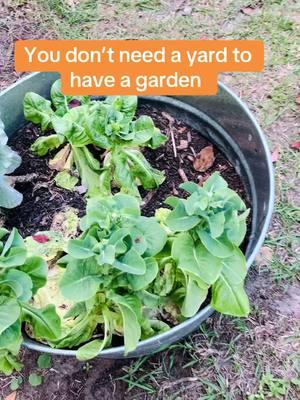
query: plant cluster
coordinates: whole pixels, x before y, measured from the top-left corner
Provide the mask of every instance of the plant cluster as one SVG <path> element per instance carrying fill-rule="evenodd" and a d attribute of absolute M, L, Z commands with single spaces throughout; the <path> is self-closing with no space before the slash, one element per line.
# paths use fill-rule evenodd
<path fill-rule="evenodd" d="M 39 156 L 44 156 L 50 151 L 64 146 L 50 162 L 50 167 L 59 170 L 56 180 L 57 185 L 72 190 L 79 181 L 78 175 L 89 196 L 111 194 L 112 186 L 118 187 L 123 192 L 138 196 L 140 195 L 137 188 L 140 184 L 144 189 L 151 189 L 160 185 L 164 180 L 163 173 L 153 168 L 144 157 L 139 148 L 146 146 L 155 149 L 165 142 L 166 138 L 154 124 L 150 117 L 144 115 L 134 120 L 137 104 L 137 96 L 118 96 L 108 97 L 104 100 L 94 100 L 84 96 L 79 97 L 65 96 L 61 93 L 61 81 L 57 80 L 51 87 L 51 98 L 52 102 L 32 92 L 26 94 L 24 100 L 24 114 L 26 119 L 40 125 L 42 132 L 53 128 L 56 133 L 38 138 L 32 146 L 32 151 Z"/>
<path fill-rule="evenodd" d="M 77 238 L 69 241 L 65 256 L 58 260 L 58 264 L 65 269 L 59 283 L 61 294 L 73 304 L 64 317 L 62 337 L 49 343 L 56 348 L 75 347 L 82 345 L 77 352 L 77 357 L 82 360 L 94 357 L 104 348 L 111 344 L 113 336 L 124 336 L 125 353 L 135 350 L 140 339 L 144 339 L 171 328 L 164 320 L 164 315 L 170 314 L 174 323 L 179 323 L 185 318 L 195 316 L 211 290 L 211 305 L 220 312 L 236 316 L 246 316 L 249 311 L 248 299 L 243 287 L 246 270 L 245 257 L 238 247 L 246 233 L 246 217 L 248 213 L 244 203 L 236 193 L 228 188 L 227 183 L 217 174 L 213 174 L 202 187 L 189 182 L 181 186 L 191 194 L 186 200 L 174 197 L 167 199 L 167 204 L 173 205 L 174 209 L 158 209 L 156 217 L 141 217 L 139 202 L 135 197 L 121 193 L 108 197 L 94 197 L 88 201 L 86 215 L 81 221 L 82 234 Z M 99 324 L 102 328 L 103 336 L 91 341 Z"/>
<path fill-rule="evenodd" d="M 38 138 L 32 146 L 33 153 L 42 156 L 55 149 L 59 150 L 49 165 L 58 170 L 56 184 L 72 190 L 81 178 L 81 185 L 87 189 L 87 212 L 80 222 L 81 234 L 69 239 L 77 229 L 72 218 L 72 233 L 66 237 L 56 232 L 42 232 L 24 241 L 15 228 L 10 234 L 0 227 L 0 370 L 9 373 L 20 366 L 16 358 L 22 339 L 22 323 L 30 337 L 56 348 L 76 348 L 78 360 L 87 360 L 94 357 L 118 337 L 124 342 L 126 355 L 137 347 L 139 340 L 151 337 L 196 314 L 206 300 L 219 312 L 236 316 L 246 316 L 249 311 L 248 299 L 244 289 L 246 270 L 245 257 L 239 248 L 246 234 L 246 221 L 249 211 L 237 193 L 228 188 L 226 181 L 217 173 L 212 174 L 201 187 L 193 182 L 186 182 L 180 186 L 188 193 L 188 198 L 170 197 L 165 201 L 168 207 L 158 209 L 154 217 L 141 216 L 138 185 L 148 189 L 158 186 L 164 179 L 163 174 L 151 167 L 141 152 L 141 147 L 157 148 L 167 140 L 154 125 L 150 117 L 144 116 L 134 119 L 137 105 L 137 97 L 109 97 L 101 101 L 83 97 L 64 96 L 61 92 L 60 81 L 56 81 L 51 88 L 51 102 L 34 93 L 28 93 L 24 100 L 24 111 L 26 119 L 41 125 L 41 130 L 54 129 L 55 133 Z M 6 149 L 3 165 L 9 165 L 10 160 L 21 160 Z M 113 196 L 112 191 L 117 186 L 121 191 Z"/>
<path fill-rule="evenodd" d="M 15 152 L 8 146 L 7 147 L 8 138 L 4 130 L 4 124 L 0 119 L 0 207 L 7 208 L 13 208 L 17 206 L 21 203 L 23 198 L 21 194 L 18 192 L 10 185 L 9 178 L 4 175 L 12 173 L 21 163 L 21 159 L 19 155 Z"/>
<path fill-rule="evenodd" d="M 38 340 L 50 340 L 60 335 L 60 320 L 53 304 L 49 304 L 42 308 L 36 308 L 30 304 L 32 297 L 37 293 L 38 289 L 45 285 L 48 271 L 47 264 L 41 257 L 35 256 L 29 256 L 23 240 L 17 230 L 13 229 L 10 234 L 6 229 L 0 227 L 0 371 L 9 374 L 15 369 L 20 371 L 21 365 L 16 358 L 22 342 L 22 323 L 26 323 L 28 328 L 33 336 Z"/>

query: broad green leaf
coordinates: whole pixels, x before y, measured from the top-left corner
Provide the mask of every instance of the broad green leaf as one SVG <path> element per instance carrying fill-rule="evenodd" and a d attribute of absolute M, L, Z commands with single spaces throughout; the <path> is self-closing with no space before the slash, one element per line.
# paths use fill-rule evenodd
<path fill-rule="evenodd" d="M 243 282 L 246 275 L 246 262 L 245 257 L 241 251 L 236 247 L 235 247 L 230 257 L 224 259 L 222 272 L 219 278 L 212 287 L 212 306 L 218 311 L 227 314 L 237 316 L 247 316 L 249 312 L 249 301 L 243 287 Z"/>
<path fill-rule="evenodd" d="M 144 306 L 149 308 L 152 309 L 156 308 L 159 306 L 161 297 L 155 294 L 149 292 L 145 290 L 143 290 L 136 293 L 136 294 L 141 301 Z"/>
<path fill-rule="evenodd" d="M 82 185 L 87 188 L 88 194 L 89 196 L 93 196 L 101 194 L 100 187 L 100 177 L 98 173 L 91 169 L 86 159 L 84 151 L 80 148 L 75 148 L 74 146 L 73 150 L 74 156 L 74 160 L 82 182 Z"/>
<path fill-rule="evenodd" d="M 147 287 L 151 282 L 153 282 L 156 277 L 158 273 L 158 265 L 155 259 L 156 258 L 147 258 L 145 259 L 146 267 L 146 271 L 144 275 L 134 275 L 128 274 L 127 278 L 131 286 L 134 291 L 138 291 L 143 289 Z"/>
<path fill-rule="evenodd" d="M 87 163 L 91 169 L 95 171 L 99 171 L 101 170 L 101 166 L 100 163 L 89 150 L 87 147 L 83 147 L 82 149 L 84 153 Z"/>
<path fill-rule="evenodd" d="M 116 255 L 116 250 L 114 246 L 109 244 L 104 246 L 100 253 L 97 257 L 97 262 L 100 264 L 108 264 L 112 265 L 114 263 Z"/>
<path fill-rule="evenodd" d="M 103 169 L 99 176 L 99 191 L 102 196 L 106 196 L 111 195 L 111 186 L 113 178 L 111 169 L 109 168 L 105 168 L 107 169 Z"/>
<path fill-rule="evenodd" d="M 117 209 L 121 211 L 123 215 L 133 216 L 136 217 L 140 216 L 141 212 L 140 211 L 140 205 L 138 200 L 133 196 L 121 193 L 117 193 L 113 198 L 115 202 Z"/>
<path fill-rule="evenodd" d="M 84 301 L 94 296 L 99 289 L 99 286 L 102 281 L 101 272 L 101 267 L 95 262 L 94 258 L 90 258 L 85 260 L 75 260 L 68 265 L 62 278 L 59 285 L 62 293 L 66 298 L 77 302 Z"/>
<path fill-rule="evenodd" d="M 3 373 L 8 376 L 10 375 L 15 371 L 21 371 L 23 367 L 23 364 L 18 361 L 15 355 L 11 354 L 8 350 L 5 354 L 0 354 L 0 372 L 4 372 Z"/>
<path fill-rule="evenodd" d="M 46 262 L 43 258 L 35 256 L 32 256 L 27 258 L 25 263 L 21 268 L 22 271 L 29 275 L 31 279 L 33 284 L 33 289 L 32 287 L 33 294 L 35 294 L 39 288 L 43 287 L 46 283 L 47 281 L 47 277 L 48 267 Z"/>
<path fill-rule="evenodd" d="M 190 272 L 203 280 L 206 284 L 211 284 L 217 280 L 222 270 L 222 259 L 215 257 L 209 252 L 205 248 L 202 244 L 194 242 L 191 236 L 187 233 L 183 233 L 176 237 L 172 246 L 172 256 L 178 264 L 179 268 L 186 272 Z"/>
<path fill-rule="evenodd" d="M 62 116 L 67 112 L 69 111 L 69 107 L 73 106 L 72 105 L 72 100 L 77 100 L 79 104 L 85 104 L 89 103 L 90 100 L 88 96 L 66 96 L 62 94 L 61 89 L 61 79 L 58 79 L 60 80 L 55 81 L 52 86 L 50 92 L 51 99 L 53 104 L 57 110 L 58 111 L 58 115 Z"/>
<path fill-rule="evenodd" d="M 196 281 L 192 279 L 188 274 L 186 277 L 187 282 L 186 289 L 186 293 L 181 309 L 182 315 L 188 318 L 191 317 L 197 313 L 201 305 L 207 297 L 208 291 L 208 286 L 203 285 L 201 288 Z"/>
<path fill-rule="evenodd" d="M 242 214 L 239 217 L 237 214 L 237 210 L 233 211 L 229 219 L 226 223 L 225 228 L 227 238 L 234 244 L 238 246 L 241 244 L 245 237 L 247 229 L 246 219 L 249 214 L 249 210 L 247 210 Z"/>
<path fill-rule="evenodd" d="M 130 352 L 135 350 L 137 346 L 141 336 L 141 327 L 138 318 L 138 313 L 141 313 L 137 308 L 141 306 L 137 302 L 137 298 L 130 296 L 120 296 L 111 292 L 108 296 L 110 300 L 112 300 L 119 307 L 122 314 L 123 322 L 124 337 L 125 347 L 125 356 Z"/>
<path fill-rule="evenodd" d="M 16 228 L 13 228 L 6 241 L 1 254 L 3 256 L 5 256 L 12 247 L 16 247 L 25 249 L 24 241 Z"/>
<path fill-rule="evenodd" d="M 16 207 L 22 203 L 23 197 L 21 193 L 20 193 L 9 185 L 9 183 L 8 179 L 4 176 L 0 176 L 0 207 L 11 209 Z"/>
<path fill-rule="evenodd" d="M 9 231 L 6 229 L 2 227 L 0 227 L 0 241 L 3 240 L 4 237 L 8 235 Z M 0 250 L 0 254 L 2 252 L 3 248 Z"/>
<path fill-rule="evenodd" d="M 12 291 L 12 296 L 16 298 L 17 298 L 23 295 L 22 281 L 19 282 L 15 280 L 13 280 L 13 277 L 11 278 L 7 276 L 8 274 L 8 272 L 7 272 L 1 277 L 0 282 L 0 286 L 3 292 L 4 293 L 5 293 L 4 290 L 8 290 L 7 289 Z M 17 271 L 14 269 L 12 269 L 12 271 Z"/>
<path fill-rule="evenodd" d="M 121 111 L 121 112 L 125 114 L 125 116 L 130 118 L 134 116 L 137 106 L 137 96 L 110 96 L 106 97 L 105 102 L 107 104 L 111 104 L 115 110 Z"/>
<path fill-rule="evenodd" d="M 172 207 L 172 208 L 176 208 L 176 207 L 181 201 L 182 200 L 178 197 L 174 196 L 170 196 L 163 202 L 166 204 Z"/>
<path fill-rule="evenodd" d="M 224 212 L 219 212 L 208 217 L 208 221 L 211 237 L 215 239 L 222 235 L 222 234 L 224 230 L 225 219 Z"/>
<path fill-rule="evenodd" d="M 23 102 L 25 119 L 30 121 L 36 124 L 40 124 L 43 131 L 51 127 L 51 120 L 54 115 L 54 113 L 51 107 L 51 102 L 45 99 L 37 94 L 32 92 L 28 92 L 25 96 Z"/>
<path fill-rule="evenodd" d="M 0 268 L 9 268 L 16 267 L 20 266 L 24 264 L 26 260 L 26 253 L 27 255 L 26 249 L 17 247 L 12 247 L 9 251 L 5 256 L 0 256 Z"/>
<path fill-rule="evenodd" d="M 166 219 L 166 223 L 169 228 L 174 232 L 181 232 L 188 231 L 198 225 L 201 220 L 198 216 L 194 216 L 194 215 L 191 216 L 187 215 L 184 205 L 181 201 L 179 201 L 174 210 L 173 209 Z"/>
<path fill-rule="evenodd" d="M 235 247 L 234 246 L 231 256 L 224 259 L 222 259 L 223 268 L 222 273 L 226 275 L 227 279 L 233 284 L 238 284 L 242 283 L 245 277 L 246 277 L 247 269 L 245 256 L 239 248 Z"/>
<path fill-rule="evenodd" d="M 68 253 L 73 257 L 76 259 L 86 259 L 91 257 L 95 255 L 94 248 L 94 247 L 97 243 L 96 239 L 90 236 L 85 237 L 87 238 L 81 239 L 73 239 L 69 240 L 68 245 Z"/>
<path fill-rule="evenodd" d="M 103 312 L 104 328 L 104 337 L 102 340 L 96 339 L 82 346 L 77 350 L 76 354 L 76 358 L 81 361 L 86 361 L 95 358 L 109 343 L 111 339 L 112 333 L 112 328 L 113 330 L 110 312 L 104 308 Z"/>
<path fill-rule="evenodd" d="M 119 259 L 114 261 L 113 266 L 123 272 L 130 273 L 136 275 L 141 275 L 145 274 L 146 270 L 146 265 L 145 261 L 138 253 L 134 248 L 132 248 L 123 256 L 119 257 Z"/>
<path fill-rule="evenodd" d="M 58 348 L 72 348 L 77 347 L 91 339 L 99 323 L 99 313 L 96 313 L 91 310 L 86 310 L 85 314 L 81 314 L 75 320 L 73 324 L 69 324 L 63 325 L 63 329 L 62 334 L 59 338 L 51 342 L 51 346 Z"/>
<path fill-rule="evenodd" d="M 53 134 L 48 136 L 40 137 L 31 145 L 31 151 L 36 155 L 40 156 L 44 156 L 51 150 L 57 149 L 58 148 L 65 142 L 65 138 L 61 135 L 55 134 Z"/>
<path fill-rule="evenodd" d="M 17 321 L 20 315 L 20 307 L 18 302 L 15 298 L 11 298 L 3 296 L 0 296 L 0 335 L 8 328 Z"/>
<path fill-rule="evenodd" d="M 60 319 L 56 312 L 54 305 L 48 305 L 43 308 L 37 309 L 25 303 L 21 303 L 22 311 L 22 315 L 23 319 L 31 325 L 33 330 L 34 336 L 37 339 L 53 340 L 59 337 L 61 332 L 61 324 Z"/>
<path fill-rule="evenodd" d="M 114 173 L 113 178 L 116 183 L 118 187 L 122 188 L 122 190 L 128 193 L 134 194 L 136 191 L 135 177 L 131 168 L 128 162 L 126 155 L 119 152 L 113 154 L 114 169 Z"/>
<path fill-rule="evenodd" d="M 134 177 L 138 178 L 142 185 L 144 189 L 151 189 L 159 186 L 165 179 L 163 172 L 153 168 L 146 159 L 140 151 L 135 149 L 122 149 L 123 152 L 127 157 L 130 161 L 131 164 L 130 169 Z"/>
<path fill-rule="evenodd" d="M 132 123 L 132 128 L 135 133 L 134 139 L 134 143 L 138 144 L 139 145 L 147 143 L 152 137 L 154 133 L 155 126 L 153 121 L 151 117 L 143 115 L 137 119 L 137 120 Z"/>
<path fill-rule="evenodd" d="M 20 166 L 21 162 L 21 157 L 14 151 L 8 146 L 7 147 L 8 137 L 4 130 L 4 125 L 1 119 L 0 120 L 0 175 L 2 175 L 11 174 L 14 170 Z"/>
<path fill-rule="evenodd" d="M 227 182 L 221 177 L 219 172 L 216 172 L 213 174 L 204 182 L 203 187 L 206 191 L 210 192 L 214 192 L 221 189 L 227 188 L 228 186 Z"/>
<path fill-rule="evenodd" d="M 109 244 L 113 245 L 117 254 L 124 254 L 127 250 L 127 245 L 125 241 L 125 238 L 130 236 L 130 229 L 128 228 L 121 228 L 112 233 L 109 239 L 108 244 Z"/>
<path fill-rule="evenodd" d="M 190 194 L 194 194 L 193 193 L 198 191 L 200 187 L 199 185 L 194 182 L 185 182 L 181 184 L 180 185 L 179 187 L 184 190 Z"/>
<path fill-rule="evenodd" d="M 143 232 L 140 230 L 134 227 L 132 228 L 131 229 L 130 236 L 132 243 L 132 245 L 134 248 L 138 253 L 138 254 L 143 255 L 146 251 L 148 247 L 148 244 L 145 237 Z"/>
<path fill-rule="evenodd" d="M 197 230 L 198 235 L 201 241 L 206 248 L 210 253 L 216 257 L 224 258 L 228 257 L 232 254 L 233 248 L 233 246 L 224 235 L 221 236 L 215 239 L 210 235 L 207 231 L 200 228 L 200 229 Z"/>
<path fill-rule="evenodd" d="M 199 187 L 198 191 L 191 194 L 186 200 L 182 200 L 183 203 L 185 207 L 185 209 L 188 215 L 196 215 L 200 216 L 205 215 L 207 214 L 202 212 L 207 209 L 209 202 L 209 198 L 207 194 L 203 189 Z M 201 190 L 204 192 L 202 195 Z"/>
<path fill-rule="evenodd" d="M 172 262 L 166 262 L 160 269 L 158 274 L 154 282 L 154 292 L 161 297 L 168 295 L 172 290 L 173 289 L 176 277 L 176 269 L 173 264 Z"/>
<path fill-rule="evenodd" d="M 64 170 L 62 171 L 61 171 L 55 176 L 54 180 L 57 186 L 71 191 L 74 190 L 75 186 L 77 185 L 79 181 L 78 177 L 71 174 L 70 171 Z"/>
<path fill-rule="evenodd" d="M 96 357 L 102 350 L 104 345 L 104 341 L 99 339 L 96 339 L 89 342 L 80 347 L 76 352 L 76 358 L 80 361 L 85 361 L 90 360 Z"/>
<path fill-rule="evenodd" d="M 153 256 L 159 253 L 164 247 L 166 243 L 167 239 L 167 235 L 164 229 L 154 218 L 144 217 L 140 217 L 137 221 L 135 225 L 142 233 L 147 243 L 147 249 L 144 256 Z"/>
<path fill-rule="evenodd" d="M 32 295 L 32 290 L 33 284 L 31 279 L 28 274 L 24 272 L 16 269 L 9 269 L 6 274 L 5 276 L 6 280 L 6 284 L 12 287 L 13 288 L 15 283 L 16 284 L 21 288 L 21 291 L 18 290 L 15 294 L 18 300 L 24 301 L 28 301 L 31 299 Z"/>
<path fill-rule="evenodd" d="M 221 274 L 220 278 L 213 284 L 212 289 L 212 299 L 211 304 L 214 309 L 221 313 L 230 315 L 238 317 L 247 317 L 250 311 L 248 298 L 243 286 L 243 283 L 237 285 L 231 284 L 231 282 L 227 280 L 225 275 Z"/>
<path fill-rule="evenodd" d="M 16 346 L 16 354 L 18 351 L 19 344 L 20 342 L 22 337 L 21 330 L 21 323 L 20 319 L 17 319 L 14 323 L 7 327 L 0 335 L 0 354 L 2 349 L 11 349 Z"/>

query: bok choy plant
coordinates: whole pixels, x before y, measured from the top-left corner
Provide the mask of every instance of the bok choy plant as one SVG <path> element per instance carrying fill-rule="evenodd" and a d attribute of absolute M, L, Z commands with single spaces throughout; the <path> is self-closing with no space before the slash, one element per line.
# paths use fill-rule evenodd
<path fill-rule="evenodd" d="M 171 232 L 175 233 L 172 245 L 171 255 L 184 276 L 185 296 L 181 311 L 184 316 L 189 317 L 195 313 L 207 296 L 209 288 L 211 288 L 211 305 L 219 312 L 236 316 L 246 316 L 249 312 L 248 298 L 244 290 L 244 281 L 246 274 L 246 258 L 239 248 L 246 234 L 246 221 L 249 211 L 238 194 L 229 188 L 226 182 L 218 173 L 214 173 L 201 187 L 195 183 L 187 182 L 182 184 L 181 188 L 187 191 L 190 195 L 186 200 L 175 197 L 167 198 L 166 203 L 172 207 L 172 211 L 158 211 L 162 216 L 164 222 Z"/>
<path fill-rule="evenodd" d="M 11 209 L 17 206 L 22 202 L 23 196 L 11 186 L 10 187 L 9 178 L 4 175 L 12 173 L 21 163 L 21 159 L 19 155 L 15 152 L 8 146 L 7 147 L 8 138 L 4 130 L 4 124 L 0 119 L 0 207 Z"/>
<path fill-rule="evenodd" d="M 26 323 L 27 327 L 37 340 L 52 340 L 60 335 L 60 320 L 56 313 L 54 305 L 48 304 L 43 308 L 37 309 L 30 304 L 31 299 L 41 287 L 45 285 L 47 278 L 47 264 L 43 259 L 37 256 L 29 257 L 23 240 L 17 230 L 13 229 L 10 234 L 6 229 L 0 227 L 0 371 L 6 374 L 10 374 L 14 370 L 20 370 L 22 366 L 16 358 L 22 342 L 22 333 L 21 331 L 22 323 Z"/>
<path fill-rule="evenodd" d="M 88 201 L 87 214 L 81 222 L 82 235 L 77 239 L 70 240 L 68 246 L 68 254 L 59 260 L 59 264 L 66 268 L 60 283 L 60 289 L 63 296 L 75 304 L 65 316 L 66 320 L 64 334 L 59 340 L 52 341 L 51 345 L 58 347 L 74 347 L 86 342 L 92 338 L 97 325 L 103 325 L 103 337 L 92 341 L 82 346 L 77 352 L 78 358 L 82 360 L 95 356 L 104 348 L 111 344 L 113 334 L 124 337 L 126 354 L 135 349 L 140 339 L 169 328 L 166 324 L 153 318 L 149 319 L 143 306 L 144 289 L 149 286 L 156 277 L 158 272 L 158 264 L 155 257 L 164 248 L 167 238 L 165 230 L 155 219 L 141 216 L 138 200 L 131 196 L 121 193 L 111 197 L 101 198 L 94 197 Z"/>
<path fill-rule="evenodd" d="M 141 153 L 140 148 L 147 146 L 155 149 L 165 142 L 166 138 L 154 124 L 150 117 L 144 116 L 134 119 L 137 106 L 137 96 L 119 96 L 107 97 L 104 101 L 93 100 L 88 97 L 78 97 L 64 96 L 61 92 L 61 83 L 58 79 L 51 88 L 51 98 L 52 102 L 32 92 L 26 94 L 24 100 L 24 114 L 26 119 L 40 125 L 42 131 L 54 129 L 55 133 L 48 136 L 41 136 L 32 146 L 32 151 L 39 156 L 45 156 L 50 150 L 61 149 L 50 163 L 50 167 L 59 171 L 56 177 L 56 183 L 64 188 L 71 189 L 79 182 L 78 175 L 89 196 L 99 195 L 110 195 L 113 186 L 120 188 L 122 192 L 138 196 L 140 195 L 137 188 L 140 184 L 144 189 L 151 189 L 160 185 L 164 179 L 163 173 L 153 168 Z"/>

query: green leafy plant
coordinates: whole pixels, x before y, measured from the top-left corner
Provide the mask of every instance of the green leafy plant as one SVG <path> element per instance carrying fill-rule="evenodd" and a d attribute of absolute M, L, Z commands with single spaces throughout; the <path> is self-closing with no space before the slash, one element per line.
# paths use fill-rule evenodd
<path fill-rule="evenodd" d="M 162 220 L 171 231 L 176 233 L 172 243 L 171 255 L 184 276 L 185 284 L 184 300 L 181 309 L 182 314 L 188 317 L 194 314 L 206 298 L 210 287 L 211 289 L 211 305 L 219 312 L 236 316 L 246 316 L 249 312 L 249 305 L 247 296 L 244 290 L 244 281 L 246 274 L 246 258 L 239 248 L 246 234 L 246 219 L 249 213 L 244 203 L 237 193 L 228 188 L 227 183 L 218 173 L 214 173 L 201 187 L 195 183 L 187 182 L 182 184 L 181 188 L 187 191 L 190 195 L 186 200 L 175 197 L 167 198 L 166 203 L 172 207 L 172 211 L 163 211 Z"/>
<path fill-rule="evenodd" d="M 31 386 L 35 387 L 40 386 L 43 382 L 43 378 L 42 376 L 35 373 L 31 373 L 29 376 L 28 381 Z"/>
<path fill-rule="evenodd" d="M 4 228 L 0 228 L 0 371 L 9 374 L 15 369 L 20 371 L 21 365 L 16 358 L 22 342 L 22 336 L 21 329 L 22 323 L 26 323 L 28 327 L 32 332 L 35 338 L 39 340 L 49 340 L 53 339 L 60 334 L 60 321 L 55 311 L 55 307 L 49 304 L 45 307 L 40 309 L 33 307 L 30 303 L 33 296 L 46 282 L 47 276 L 47 264 L 43 259 L 37 256 L 28 257 L 26 248 L 23 240 L 17 230 L 13 229 L 10 234 Z"/>
<path fill-rule="evenodd" d="M 58 79 L 51 88 L 51 97 L 52 103 L 35 93 L 27 93 L 24 99 L 24 114 L 26 119 L 40 125 L 42 130 L 54 129 L 55 134 L 40 137 L 32 146 L 32 151 L 39 156 L 45 156 L 49 151 L 62 147 L 50 164 L 51 168 L 57 169 L 59 172 L 55 180 L 58 185 L 71 190 L 79 182 L 78 175 L 89 196 L 100 195 L 111 195 L 112 186 L 120 187 L 123 192 L 139 196 L 137 187 L 141 185 L 146 189 L 151 189 L 160 185 L 164 179 L 164 175 L 150 165 L 141 152 L 139 147 L 146 147 L 157 148 L 166 141 L 166 137 L 155 127 L 151 118 L 147 116 L 142 116 L 134 120 L 137 104 L 137 96 L 119 96 L 107 97 L 104 101 L 92 100 L 88 97 L 76 97 L 64 96 L 61 92 L 61 83 Z"/>
<path fill-rule="evenodd" d="M 68 247 L 68 254 L 58 261 L 66 268 L 60 283 L 60 288 L 64 297 L 74 302 L 74 305 L 65 316 L 66 323 L 64 333 L 58 340 L 50 342 L 54 347 L 75 347 L 91 339 L 98 324 L 103 325 L 103 338 L 94 340 L 81 347 L 76 354 L 80 360 L 90 359 L 111 343 L 113 333 L 124 337 L 126 353 L 134 350 L 140 338 L 161 330 L 168 329 L 167 325 L 159 321 L 152 321 L 147 319 L 143 312 L 143 289 L 149 285 L 155 278 L 158 272 L 158 265 L 154 257 L 163 249 L 167 239 L 166 232 L 155 219 L 141 216 L 138 200 L 131 196 L 124 194 L 117 194 L 112 197 L 100 198 L 94 197 L 88 201 L 87 214 L 81 221 L 82 234 L 78 239 L 70 240 Z"/>
<path fill-rule="evenodd" d="M 167 203 L 172 205 L 173 210 L 159 208 L 155 218 L 141 216 L 139 202 L 135 197 L 125 194 L 103 197 L 94 197 L 88 200 L 86 216 L 81 219 L 82 235 L 68 242 L 67 254 L 57 262 L 63 269 L 58 282 L 61 295 L 70 302 L 67 310 L 63 317 L 62 336 L 49 342 L 51 346 L 61 348 L 78 348 L 77 357 L 83 361 L 95 356 L 104 348 L 111 344 L 113 335 L 123 336 L 126 353 L 133 351 L 140 340 L 154 335 L 170 328 L 165 322 L 165 314 L 176 324 L 194 315 L 211 293 L 211 306 L 223 313 L 245 317 L 249 311 L 248 299 L 243 287 L 246 270 L 245 258 L 239 247 L 245 235 L 248 210 L 238 195 L 227 187 L 227 183 L 216 173 L 210 177 L 202 187 L 192 183 L 186 183 L 181 186 L 191 194 L 187 199 L 169 198 Z M 102 332 L 101 338 L 95 336 L 95 331 Z"/>
<path fill-rule="evenodd" d="M 15 152 L 8 146 L 7 147 L 8 138 L 4 130 L 4 124 L 0 119 L 0 207 L 7 208 L 13 208 L 17 206 L 21 203 L 23 198 L 21 194 L 17 191 L 10 185 L 9 178 L 4 175 L 12 173 L 21 163 L 21 159 L 19 155 Z"/>

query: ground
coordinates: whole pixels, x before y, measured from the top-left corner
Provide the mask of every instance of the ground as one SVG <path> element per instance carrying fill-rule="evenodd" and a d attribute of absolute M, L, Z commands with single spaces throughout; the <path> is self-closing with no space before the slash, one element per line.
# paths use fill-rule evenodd
<path fill-rule="evenodd" d="M 264 74 L 228 74 L 220 78 L 227 84 L 247 103 L 264 129 L 273 153 L 277 187 L 275 213 L 266 241 L 247 279 L 247 290 L 251 298 L 252 312 L 248 319 L 240 319 L 214 315 L 194 334 L 160 354 L 131 361 L 114 361 L 98 359 L 86 364 L 67 358 L 53 357 L 51 369 L 39 371 L 36 367 L 37 354 L 26 350 L 23 355 L 25 369 L 20 375 L 24 380 L 17 392 L 17 400 L 134 399 L 176 399 L 227 400 L 300 399 L 300 256 L 299 223 L 300 217 L 299 172 L 300 162 L 299 151 L 291 149 L 290 145 L 299 139 L 300 92 L 296 82 L 299 78 L 300 4 L 292 0 L 206 0 L 134 0 L 130 1 L 60 0 L 8 0 L 0 3 L 0 87 L 4 88 L 21 76 L 13 71 L 13 42 L 17 39 L 33 38 L 96 39 L 169 39 L 263 39 L 266 50 Z M 12 378 L 0 376 L 0 396 L 14 395 L 10 386 Z M 44 375 L 44 384 L 34 388 L 28 384 L 28 374 L 38 371 Z"/>

